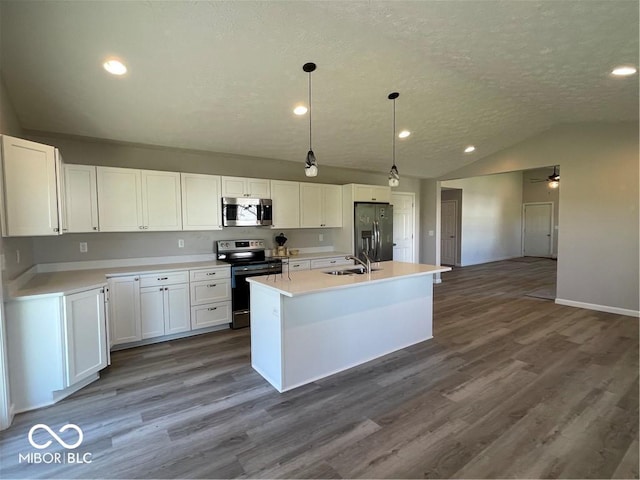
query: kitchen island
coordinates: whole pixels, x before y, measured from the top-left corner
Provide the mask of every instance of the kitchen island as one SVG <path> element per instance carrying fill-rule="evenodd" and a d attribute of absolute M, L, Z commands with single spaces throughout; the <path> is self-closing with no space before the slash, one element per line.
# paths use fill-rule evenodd
<path fill-rule="evenodd" d="M 433 274 L 451 270 L 445 267 L 397 262 L 372 263 L 372 273 L 345 275 L 328 274 L 324 271 L 302 271 L 247 279 L 251 284 L 251 345 L 252 367 L 280 392 L 290 390 L 403 348 L 432 338 L 433 296 Z"/>

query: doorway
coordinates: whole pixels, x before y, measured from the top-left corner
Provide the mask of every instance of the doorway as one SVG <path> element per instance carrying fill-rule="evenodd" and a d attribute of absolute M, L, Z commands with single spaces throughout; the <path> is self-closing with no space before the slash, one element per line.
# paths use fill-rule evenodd
<path fill-rule="evenodd" d="M 523 230 L 522 234 L 523 242 L 522 251 L 523 256 L 530 257 L 544 257 L 551 258 L 553 251 L 553 202 L 533 202 L 533 203 L 523 203 Z"/>
<path fill-rule="evenodd" d="M 458 200 L 443 200 L 441 203 L 441 264 L 446 265 L 456 265 L 457 261 L 457 240 L 459 235 L 457 227 L 458 209 Z"/>
<path fill-rule="evenodd" d="M 415 231 L 415 193 L 397 193 L 392 193 L 393 217 L 393 261 L 414 263 L 416 258 Z"/>

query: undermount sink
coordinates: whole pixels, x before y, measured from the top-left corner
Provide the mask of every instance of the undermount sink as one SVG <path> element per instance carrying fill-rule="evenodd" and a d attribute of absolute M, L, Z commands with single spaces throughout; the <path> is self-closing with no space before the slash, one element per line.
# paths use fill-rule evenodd
<path fill-rule="evenodd" d="M 362 268 L 355 268 L 351 269 L 348 269 L 328 271 L 322 272 L 329 275 L 340 275 L 338 276 L 347 275 L 361 275 L 365 274 L 365 270 Z M 376 271 L 381 270 L 378 268 L 372 268 L 371 271 Z"/>

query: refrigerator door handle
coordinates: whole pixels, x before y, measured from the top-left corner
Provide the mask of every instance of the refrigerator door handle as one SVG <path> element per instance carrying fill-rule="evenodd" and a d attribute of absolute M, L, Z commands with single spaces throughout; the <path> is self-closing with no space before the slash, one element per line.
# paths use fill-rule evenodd
<path fill-rule="evenodd" d="M 378 221 L 374 221 L 373 223 L 374 231 L 374 239 L 375 245 L 374 254 L 374 258 L 376 261 L 379 259 L 380 249 L 380 238 L 379 225 Z"/>

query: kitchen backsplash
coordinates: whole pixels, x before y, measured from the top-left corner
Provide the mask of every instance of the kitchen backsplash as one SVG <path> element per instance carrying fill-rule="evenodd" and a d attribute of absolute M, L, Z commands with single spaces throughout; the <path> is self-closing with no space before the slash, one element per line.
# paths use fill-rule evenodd
<path fill-rule="evenodd" d="M 220 231 L 194 232 L 152 232 L 67 234 L 55 237 L 33 237 L 33 263 L 46 263 L 150 257 L 200 254 L 213 252 L 215 242 L 219 240 L 236 239 L 263 239 L 269 249 L 275 245 L 274 237 L 281 231 L 257 227 L 238 228 L 226 228 Z M 292 229 L 282 231 L 288 239 L 286 246 L 293 248 L 331 247 L 333 243 L 333 229 Z M 80 253 L 80 242 L 87 242 L 87 253 Z M 184 248 L 178 248 L 179 239 L 184 240 Z"/>

